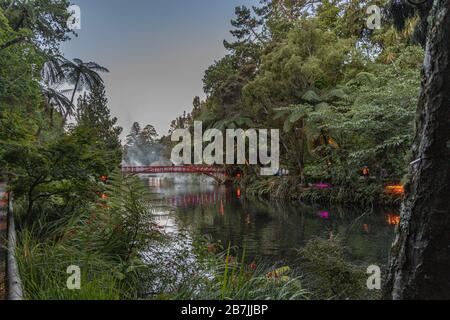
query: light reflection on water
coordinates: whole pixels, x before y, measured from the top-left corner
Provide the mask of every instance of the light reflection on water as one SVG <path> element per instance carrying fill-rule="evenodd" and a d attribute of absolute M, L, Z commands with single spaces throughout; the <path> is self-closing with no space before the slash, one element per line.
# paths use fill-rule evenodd
<path fill-rule="evenodd" d="M 329 238 L 339 237 L 344 239 L 349 259 L 359 263 L 385 265 L 392 240 L 394 229 L 399 220 L 398 215 L 392 211 L 386 212 L 380 209 L 367 209 L 343 208 L 336 206 L 306 205 L 302 203 L 272 202 L 246 198 L 242 190 L 220 187 L 204 178 L 187 179 L 183 178 L 167 179 L 153 176 L 147 180 L 152 191 L 157 193 L 173 210 L 163 210 L 156 215 L 156 221 L 166 233 L 174 235 L 185 229 L 193 237 L 197 235 L 206 236 L 215 242 L 220 242 L 226 247 L 228 243 L 241 249 L 245 247 L 249 260 L 261 260 L 294 262 L 296 258 L 296 250 L 304 245 L 307 241 L 316 237 Z"/>

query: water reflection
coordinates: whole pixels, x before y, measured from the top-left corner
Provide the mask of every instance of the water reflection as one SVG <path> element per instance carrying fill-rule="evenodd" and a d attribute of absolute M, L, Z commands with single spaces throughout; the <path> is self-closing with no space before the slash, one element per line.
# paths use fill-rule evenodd
<path fill-rule="evenodd" d="M 188 230 L 193 235 L 204 235 L 225 245 L 229 243 L 240 248 L 245 248 L 250 261 L 262 259 L 293 261 L 296 256 L 296 250 L 315 237 L 332 238 L 339 237 L 345 241 L 349 258 L 357 263 L 382 264 L 386 263 L 394 229 L 400 220 L 397 214 L 377 209 L 364 210 L 360 209 L 346 209 L 336 206 L 306 205 L 302 203 L 272 202 L 246 198 L 241 189 L 230 189 L 216 186 L 203 180 L 197 183 L 188 183 L 155 177 L 150 177 L 149 186 L 161 195 L 167 204 L 175 208 L 175 214 L 165 213 L 165 220 L 160 221 L 170 226 L 170 230 Z"/>

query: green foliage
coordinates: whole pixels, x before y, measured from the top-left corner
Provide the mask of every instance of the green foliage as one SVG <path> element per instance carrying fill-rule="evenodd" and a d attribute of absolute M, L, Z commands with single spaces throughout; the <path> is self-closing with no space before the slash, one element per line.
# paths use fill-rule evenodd
<path fill-rule="evenodd" d="M 19 248 L 16 252 L 25 291 L 25 299 L 32 300 L 115 300 L 124 299 L 131 294 L 130 289 L 117 278 L 115 272 L 117 265 L 106 256 L 98 252 L 94 255 L 91 250 L 79 249 L 60 243 L 42 243 L 42 239 L 37 239 L 29 232 L 25 231 L 21 233 Z M 74 265 L 80 267 L 82 271 L 80 290 L 68 290 L 66 283 L 69 276 L 66 272 L 68 267 Z"/>
<path fill-rule="evenodd" d="M 233 255 L 234 250 L 229 246 L 227 250 L 218 254 L 207 252 L 202 248 L 196 251 L 197 256 L 200 263 L 193 272 L 178 277 L 178 282 L 170 291 L 156 294 L 152 298 L 156 299 L 199 300 L 301 300 L 308 299 L 309 293 L 303 288 L 301 278 L 288 267 L 277 268 L 262 263 L 258 264 L 254 263 L 246 264 L 245 251 L 241 257 Z"/>
<path fill-rule="evenodd" d="M 24 37 L 24 41 L 30 41 L 36 46 L 54 53 L 58 50 L 58 46 L 60 42 L 68 40 L 71 32 L 67 24 L 69 17 L 68 9 L 69 5 L 69 1 L 63 0 L 42 0 L 24 1 L 0 0 L 0 10 L 4 11 L 5 15 L 8 20 L 8 24 L 13 31 L 18 32 L 22 32 L 26 30 L 31 32 L 25 36 L 20 36 L 15 39 Z"/>
<path fill-rule="evenodd" d="M 78 104 L 77 117 L 77 128 L 85 128 L 89 131 L 92 138 L 92 142 L 110 159 L 111 163 L 110 170 L 114 169 L 116 165 L 120 162 L 122 158 L 120 136 L 122 128 L 116 125 L 118 120 L 116 117 L 112 117 L 109 109 L 107 105 L 108 103 L 104 86 L 101 84 L 93 87 L 92 90 L 87 97 L 81 98 Z"/>
<path fill-rule="evenodd" d="M 127 137 L 127 141 L 124 150 L 124 154 L 123 158 L 125 163 L 135 165 L 151 165 L 161 159 L 161 153 L 163 148 L 157 138 L 158 134 L 153 125 L 147 125 L 142 130 L 139 123 L 135 121 Z"/>
<path fill-rule="evenodd" d="M 368 290 L 366 284 L 367 276 L 364 268 L 352 264 L 346 261 L 345 257 L 344 248 L 339 240 L 330 240 L 316 239 L 311 241 L 303 248 L 299 250 L 299 255 L 302 259 L 301 264 L 302 269 L 305 275 L 305 286 L 313 293 L 311 298 L 318 299 L 369 299 L 374 298 L 373 294 Z"/>
<path fill-rule="evenodd" d="M 277 128 L 281 130 L 281 161 L 303 188 L 294 192 L 304 192 L 304 198 L 314 198 L 346 201 L 345 196 L 357 195 L 364 203 L 383 199 L 382 184 L 386 182 L 399 182 L 406 172 L 419 87 L 419 67 L 423 60 L 423 49 L 410 44 L 408 35 L 396 32 L 388 21 L 383 22 L 383 28 L 375 31 L 364 29 L 368 1 L 325 1 L 318 1 L 314 12 L 305 1 L 262 1 L 262 5 L 251 10 L 244 7 L 236 7 L 236 19 L 232 21 L 234 42 L 224 42 L 229 53 L 206 70 L 204 80 L 204 87 L 207 97 L 193 113 L 179 118 L 173 127 L 188 127 L 196 120 L 203 121 L 207 126 L 225 130 L 229 128 Z M 269 194 L 268 190 L 284 190 L 283 183 L 254 179 L 255 184 L 250 191 L 259 194 Z M 330 182 L 335 188 L 320 195 L 319 191 L 306 188 L 308 182 Z M 357 183 L 364 165 L 369 167 L 372 177 L 369 181 Z M 388 0 L 378 0 L 370 3 L 386 7 Z M 352 192 L 352 187 L 361 189 Z"/>
<path fill-rule="evenodd" d="M 151 207 L 147 190 L 136 177 L 123 177 L 119 174 L 114 174 L 106 188 L 107 199 L 96 197 L 96 203 L 84 198 L 78 198 L 79 202 L 72 212 L 60 217 L 58 209 L 46 202 L 32 225 L 20 223 L 21 229 L 17 255 L 24 285 L 26 299 L 137 299 L 143 289 L 140 272 L 147 267 L 140 258 L 139 252 L 152 240 L 156 240 L 161 236 L 150 228 L 152 224 Z M 66 269 L 73 265 L 80 267 L 82 273 L 80 290 L 71 291 L 66 288 L 67 275 Z M 19 217 L 26 218 L 25 211 L 18 206 Z"/>

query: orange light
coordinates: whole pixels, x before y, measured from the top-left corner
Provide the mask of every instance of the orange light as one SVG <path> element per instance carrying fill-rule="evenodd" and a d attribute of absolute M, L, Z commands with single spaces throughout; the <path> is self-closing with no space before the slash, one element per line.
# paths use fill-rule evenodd
<path fill-rule="evenodd" d="M 367 176 L 366 177 L 370 175 L 370 171 L 369 168 L 365 167 L 362 169 L 362 172 L 363 176 Z"/>
<path fill-rule="evenodd" d="M 257 264 L 254 262 L 252 262 L 252 263 L 248 265 L 248 268 L 251 270 L 255 271 L 257 268 Z"/>
<path fill-rule="evenodd" d="M 100 179 L 102 182 L 106 182 L 108 179 L 108 177 L 106 176 L 101 176 Z"/>
<path fill-rule="evenodd" d="M 108 198 L 107 194 L 102 193 L 101 195 L 101 199 L 105 200 L 108 199 Z"/>
<path fill-rule="evenodd" d="M 237 198 L 240 199 L 241 197 L 241 190 L 239 187 L 236 192 Z"/>
<path fill-rule="evenodd" d="M 221 199 L 220 207 L 219 211 L 222 216 L 224 216 L 225 212 L 223 201 Z"/>
<path fill-rule="evenodd" d="M 403 185 L 389 185 L 385 187 L 385 192 L 389 194 L 398 195 L 403 195 L 405 194 L 405 190 Z"/>
<path fill-rule="evenodd" d="M 364 231 L 368 233 L 369 231 L 369 225 L 367 224 L 363 224 Z"/>
<path fill-rule="evenodd" d="M 399 225 L 401 220 L 400 215 L 392 214 L 387 214 L 386 219 L 387 223 L 394 226 Z"/>

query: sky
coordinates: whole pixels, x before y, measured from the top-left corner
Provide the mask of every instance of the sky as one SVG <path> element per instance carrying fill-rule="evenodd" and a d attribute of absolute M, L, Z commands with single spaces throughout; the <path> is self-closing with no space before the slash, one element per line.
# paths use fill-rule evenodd
<path fill-rule="evenodd" d="M 111 73 L 103 74 L 112 115 L 118 117 L 120 126 L 124 128 L 123 138 L 127 134 L 133 122 L 137 121 L 143 126 L 153 124 L 160 135 L 167 134 L 171 120 L 179 116 L 184 110 L 191 111 L 193 98 L 197 96 L 204 97 L 202 86 L 202 78 L 207 67 L 226 54 L 223 44 L 223 39 L 230 39 L 231 20 L 234 15 L 234 7 L 241 5 L 254 6 L 258 0 L 71 0 L 81 8 L 81 30 L 77 30 L 78 36 L 62 45 L 62 51 L 68 59 L 79 58 L 85 61 L 94 61 L 109 69 Z"/>

